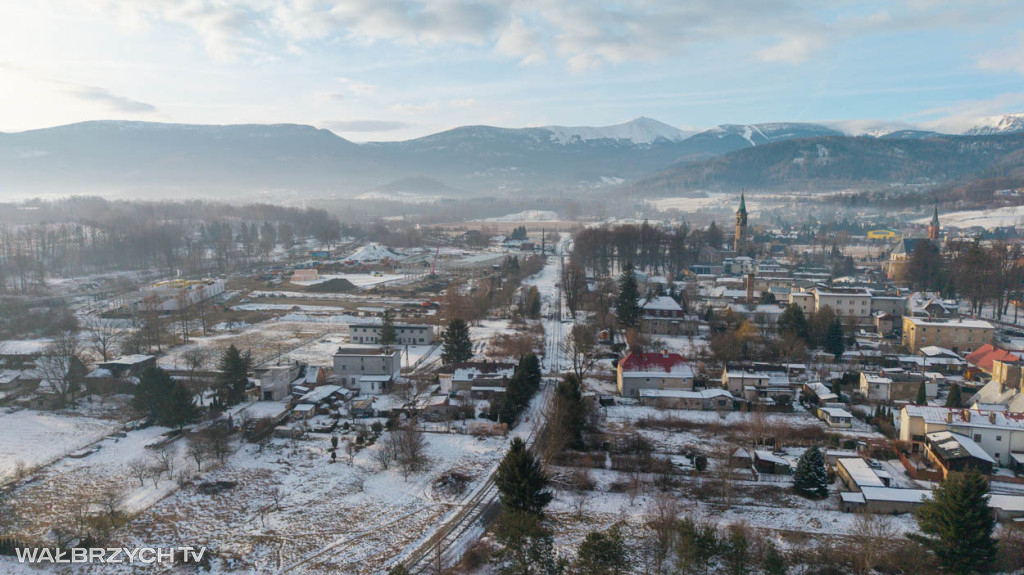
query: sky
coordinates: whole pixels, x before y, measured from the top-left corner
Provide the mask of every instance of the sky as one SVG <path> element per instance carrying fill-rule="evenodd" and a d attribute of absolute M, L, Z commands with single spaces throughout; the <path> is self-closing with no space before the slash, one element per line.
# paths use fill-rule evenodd
<path fill-rule="evenodd" d="M 879 127 L 918 127 L 956 133 L 974 125 L 979 117 L 1024 111 L 1024 2 L 1018 0 L 801 1 L 797 0 L 487 0 L 0 0 L 0 131 L 13 132 L 87 120 L 113 119 L 212 124 L 249 123 L 303 123 L 325 128 L 353 141 L 404 140 L 471 123 L 513 127 L 549 125 L 611 125 L 644 115 L 683 129 L 702 129 L 719 124 L 782 121 L 825 122 L 854 132 Z"/>

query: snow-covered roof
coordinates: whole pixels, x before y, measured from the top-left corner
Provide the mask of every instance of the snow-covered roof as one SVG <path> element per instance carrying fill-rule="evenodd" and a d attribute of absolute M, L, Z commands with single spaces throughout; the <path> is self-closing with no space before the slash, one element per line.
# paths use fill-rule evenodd
<path fill-rule="evenodd" d="M 946 431 L 927 433 L 928 441 L 932 448 L 939 450 L 945 459 L 966 457 L 968 456 L 995 464 L 995 460 L 979 445 L 970 438 L 966 436 Z"/>
<path fill-rule="evenodd" d="M 666 296 L 658 296 L 649 299 L 642 304 L 643 310 L 660 311 L 682 311 L 682 307 L 674 300 L 670 297 Z"/>
<path fill-rule="evenodd" d="M 921 503 L 931 496 L 931 490 L 921 489 L 904 489 L 888 487 L 863 487 L 861 492 L 866 501 L 883 501 L 913 503 Z"/>
<path fill-rule="evenodd" d="M 492 370 L 482 370 L 476 367 L 470 367 L 466 368 L 456 368 L 452 375 L 452 381 L 473 381 L 477 379 L 484 379 L 493 380 L 505 377 L 511 378 L 514 373 L 514 367 L 509 367 Z"/>
<path fill-rule="evenodd" d="M 315 404 L 328 398 L 333 394 L 342 390 L 342 387 L 337 385 L 324 385 L 314 389 L 301 397 L 299 403 Z"/>
<path fill-rule="evenodd" d="M 669 375 L 684 378 L 691 378 L 695 375 L 692 369 L 680 354 L 670 353 L 630 353 L 620 361 L 619 368 L 622 372 L 623 377 L 650 377 L 656 375 Z"/>
<path fill-rule="evenodd" d="M 994 327 L 990 322 L 983 320 L 956 318 L 950 319 L 915 317 L 904 316 L 906 320 L 917 326 L 926 327 L 951 327 L 966 328 L 989 329 L 994 329 Z"/>
<path fill-rule="evenodd" d="M 732 398 L 731 393 L 724 389 L 716 388 L 695 391 L 679 389 L 643 389 L 639 390 L 640 397 L 663 398 L 698 399 L 709 399 L 717 397 L 725 397 Z"/>
<path fill-rule="evenodd" d="M 103 362 L 100 364 L 107 365 L 121 365 L 130 366 L 145 362 L 156 357 L 151 355 L 137 354 L 132 355 L 127 355 Z"/>
<path fill-rule="evenodd" d="M 885 487 L 884 483 L 862 457 L 856 457 L 854 458 L 838 458 L 837 465 L 842 467 L 859 488 L 870 487 Z"/>
<path fill-rule="evenodd" d="M 917 351 L 922 355 L 930 357 L 935 357 L 940 356 L 961 359 L 960 355 L 950 349 L 938 346 L 924 346 Z"/>
<path fill-rule="evenodd" d="M 852 419 L 853 415 L 844 409 L 836 407 L 820 407 L 819 409 L 823 412 L 828 414 L 830 418 L 847 418 Z"/>
<path fill-rule="evenodd" d="M 1018 413 L 994 411 L 983 411 L 972 409 L 961 409 L 930 406 L 907 405 L 903 407 L 909 417 L 922 417 L 927 424 L 941 424 L 948 423 L 961 426 L 985 428 L 1024 429 L 1024 413 Z"/>
<path fill-rule="evenodd" d="M 771 452 L 766 450 L 754 450 L 755 457 L 759 460 L 769 462 L 778 465 L 790 465 L 789 461 L 775 455 Z"/>
<path fill-rule="evenodd" d="M 35 355 L 42 354 L 46 348 L 53 341 L 46 339 L 35 339 L 33 340 L 10 340 L 0 341 L 0 355 Z"/>

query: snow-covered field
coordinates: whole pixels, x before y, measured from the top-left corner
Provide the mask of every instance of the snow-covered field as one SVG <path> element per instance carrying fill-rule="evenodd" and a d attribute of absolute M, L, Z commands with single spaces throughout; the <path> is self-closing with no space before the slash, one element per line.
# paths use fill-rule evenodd
<path fill-rule="evenodd" d="M 516 222 L 533 222 L 556 221 L 560 218 L 556 212 L 544 210 L 527 210 L 521 212 L 510 214 L 503 216 L 487 218 L 480 221 L 500 223 Z"/>
<path fill-rule="evenodd" d="M 106 436 L 121 427 L 117 423 L 82 416 L 41 412 L 30 410 L 21 410 L 11 413 L 0 413 L 0 484 L 13 478 L 20 461 L 28 468 L 45 465 L 67 454 L 78 450 Z"/>
<path fill-rule="evenodd" d="M 939 214 L 942 226 L 964 228 L 979 226 L 985 228 L 990 228 L 1008 226 L 1015 226 L 1024 224 L 1024 206 L 1015 206 L 989 210 L 974 210 Z M 927 224 L 931 219 L 930 215 L 913 221 L 919 224 Z"/>

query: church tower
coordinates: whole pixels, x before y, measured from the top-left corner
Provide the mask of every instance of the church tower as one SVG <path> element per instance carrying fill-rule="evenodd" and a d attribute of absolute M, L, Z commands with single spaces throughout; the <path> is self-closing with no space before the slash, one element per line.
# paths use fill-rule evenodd
<path fill-rule="evenodd" d="M 940 226 L 937 209 L 937 205 L 936 205 L 933 212 L 933 216 L 929 225 L 928 230 L 928 238 L 933 241 L 939 241 Z"/>
<path fill-rule="evenodd" d="M 747 217 L 747 211 L 745 205 L 745 200 L 744 193 L 741 191 L 741 199 L 736 214 L 734 252 L 741 253 L 747 248 L 748 242 Z"/>

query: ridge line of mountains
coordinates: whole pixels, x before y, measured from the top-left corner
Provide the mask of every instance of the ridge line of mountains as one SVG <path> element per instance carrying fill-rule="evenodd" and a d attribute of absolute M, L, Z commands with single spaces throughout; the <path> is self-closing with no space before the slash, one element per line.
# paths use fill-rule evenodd
<path fill-rule="evenodd" d="M 627 188 L 634 193 L 652 196 L 690 195 L 702 191 L 787 188 L 823 190 L 953 182 L 967 178 L 1024 176 L 1024 113 L 993 117 L 959 136 L 922 130 L 877 131 L 853 136 L 819 123 L 729 124 L 693 134 L 646 117 L 608 127 L 554 126 L 516 129 L 485 126 L 465 126 L 407 141 L 354 143 L 327 130 L 295 124 L 193 125 L 127 121 L 93 121 L 15 133 L 0 133 L 0 194 L 90 193 L 111 194 L 130 192 L 155 198 L 183 192 L 219 193 L 226 199 L 255 191 L 318 195 L 407 194 L 454 196 L 511 192 L 545 192 L 596 193 Z"/>

